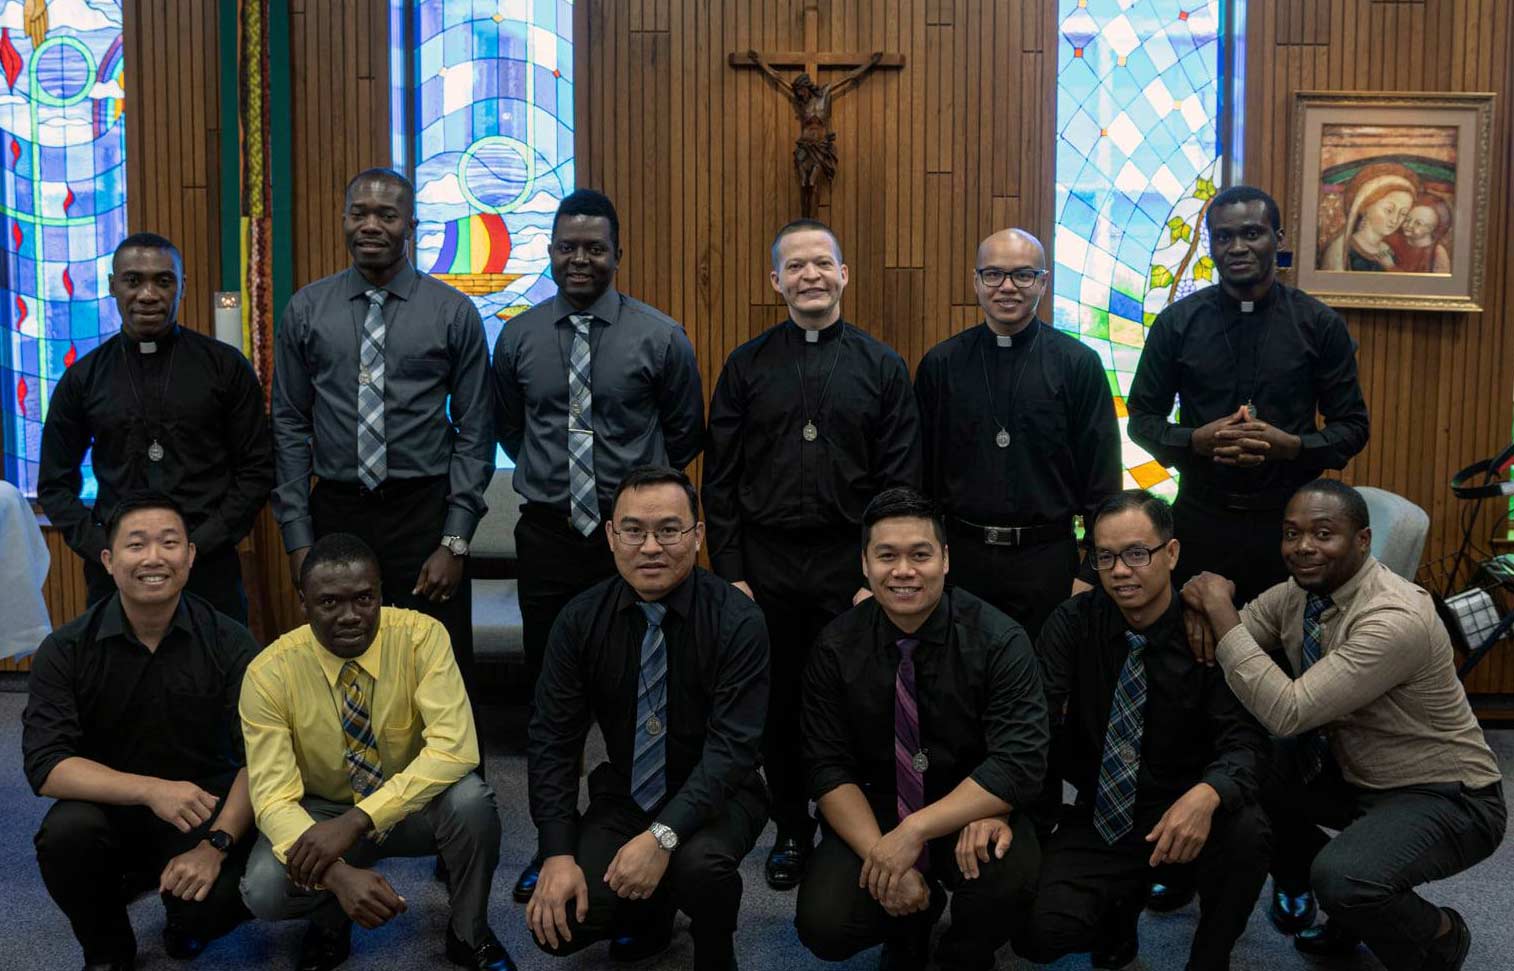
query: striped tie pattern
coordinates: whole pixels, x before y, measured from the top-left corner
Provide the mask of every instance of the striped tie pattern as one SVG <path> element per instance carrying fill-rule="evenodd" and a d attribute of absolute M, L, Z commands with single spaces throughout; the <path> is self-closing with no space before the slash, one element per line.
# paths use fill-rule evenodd
<path fill-rule="evenodd" d="M 1134 824 L 1133 813 L 1140 761 L 1147 687 L 1143 657 L 1147 639 L 1139 634 L 1126 630 L 1125 635 L 1129 651 L 1121 672 L 1113 700 L 1105 740 L 1095 801 L 1094 824 L 1097 832 L 1111 846 L 1131 831 Z"/>
<path fill-rule="evenodd" d="M 385 365 L 384 357 L 385 325 L 382 310 L 388 291 L 374 287 L 365 291 L 369 303 L 364 322 L 361 346 L 357 405 L 358 417 L 357 439 L 358 449 L 358 474 L 360 482 L 369 489 L 377 488 L 387 475 L 387 460 L 385 438 L 384 401 Z"/>
<path fill-rule="evenodd" d="M 1327 595 L 1308 594 L 1306 601 L 1303 619 L 1303 632 L 1300 676 L 1321 659 L 1323 632 L 1321 617 L 1323 612 L 1333 606 L 1333 600 Z M 1329 752 L 1328 738 L 1323 728 L 1317 728 L 1302 736 L 1300 750 L 1302 780 L 1307 784 L 1319 776 Z"/>
<path fill-rule="evenodd" d="M 575 529 L 587 538 L 600 524 L 594 468 L 594 433 L 592 427 L 591 355 L 589 337 L 592 315 L 571 315 L 570 320 L 574 329 L 568 373 L 569 401 L 568 432 L 570 519 Z"/>
<path fill-rule="evenodd" d="M 345 743 L 345 765 L 354 793 L 360 798 L 365 798 L 383 785 L 382 763 L 370 721 L 370 716 L 357 662 L 349 661 L 343 665 L 337 682 L 343 693 L 341 719 Z"/>
<path fill-rule="evenodd" d="M 665 736 L 667 729 L 667 657 L 665 640 L 661 626 L 667 608 L 661 603 L 640 602 L 639 606 L 646 618 L 647 624 L 640 651 L 640 670 L 631 787 L 633 799 L 644 811 L 652 812 L 666 794 L 666 765 Z M 649 719 L 655 715 L 660 728 L 654 733 L 648 730 Z"/>
<path fill-rule="evenodd" d="M 895 687 L 895 731 L 896 809 L 900 821 L 924 807 L 924 772 L 915 766 L 915 755 L 923 751 L 920 732 L 915 670 L 913 655 L 920 642 L 914 638 L 902 638 L 896 642 L 900 655 Z M 928 851 L 923 849 L 915 864 L 916 869 L 924 872 L 928 865 Z"/>

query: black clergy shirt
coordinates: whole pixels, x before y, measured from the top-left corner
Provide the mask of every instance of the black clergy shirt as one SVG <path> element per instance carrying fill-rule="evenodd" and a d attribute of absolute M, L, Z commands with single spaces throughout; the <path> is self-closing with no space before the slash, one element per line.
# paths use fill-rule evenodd
<path fill-rule="evenodd" d="M 919 734 L 929 764 L 923 779 L 926 804 L 940 800 L 969 776 L 988 792 L 1018 808 L 1030 804 L 1039 790 L 1045 768 L 1048 740 L 1047 711 L 1031 643 L 1021 625 L 964 590 L 947 590 L 933 612 L 913 635 L 901 634 L 874 599 L 865 600 L 829 624 L 816 640 L 805 676 L 802 726 L 811 797 L 817 799 L 845 783 L 859 785 L 880 819 L 896 814 L 895 735 L 895 685 L 900 655 L 896 642 L 907 635 L 921 641 L 914 653 Z"/>
<path fill-rule="evenodd" d="M 1227 810 L 1254 798 L 1269 751 L 1269 736 L 1229 690 L 1222 669 L 1195 663 L 1187 645 L 1176 591 L 1168 610 L 1142 634 L 1149 639 L 1143 654 L 1147 690 L 1136 805 L 1163 809 L 1201 781 L 1212 785 Z M 1051 804 L 1060 804 L 1063 780 L 1077 788 L 1079 804 L 1093 805 L 1113 697 L 1130 649 L 1124 633 L 1130 628 L 1115 604 L 1100 587 L 1064 601 L 1050 616 L 1041 630 L 1036 647 L 1053 724 L 1052 759 L 1046 782 Z"/>
<path fill-rule="evenodd" d="M 206 781 L 236 770 L 245 763 L 238 704 L 243 673 L 259 649 L 248 630 L 215 610 L 204 600 L 186 592 L 157 650 L 149 651 L 130 629 L 118 593 L 90 607 L 84 614 L 47 636 L 33 660 L 28 701 L 22 716 L 23 767 L 33 791 L 39 794 L 51 771 L 66 758 L 83 757 L 121 772 L 173 780 Z"/>
<path fill-rule="evenodd" d="M 106 526 L 117 502 L 133 491 L 150 490 L 170 494 L 184 509 L 191 537 L 202 556 L 235 544 L 249 532 L 273 482 L 273 448 L 261 388 L 249 362 L 236 348 L 177 325 L 170 335 L 157 341 L 154 353 L 141 354 L 139 343 L 118 333 L 67 368 L 55 387 L 43 430 L 37 491 L 43 510 L 68 543 L 85 561 L 97 563 L 106 543 Z M 83 503 L 81 463 L 90 447 L 98 490 L 93 509 Z M 163 460 L 153 463 L 147 455 L 154 440 L 163 448 Z"/>
<path fill-rule="evenodd" d="M 459 535 L 469 540 L 487 507 L 483 497 L 494 470 L 494 440 L 489 393 L 487 344 L 479 312 L 467 296 L 406 263 L 384 288 L 384 424 L 388 478 L 397 479 L 447 476 L 449 487 L 442 535 Z M 291 297 L 276 334 L 272 415 L 279 471 L 271 502 L 288 552 L 312 545 L 316 537 L 309 509 L 311 476 L 353 484 L 358 483 L 357 402 L 360 356 L 371 285 L 356 269 L 350 268 L 305 286 Z"/>
<path fill-rule="evenodd" d="M 660 601 L 668 608 L 662 626 L 667 654 L 666 798 L 651 815 L 685 839 L 718 815 L 738 788 L 762 786 L 757 771 L 769 692 L 768 639 L 762 613 L 750 599 L 715 575 L 696 567 L 687 579 Z M 573 598 L 553 626 L 537 686 L 528 742 L 529 801 L 543 857 L 576 853 L 580 753 L 592 720 L 598 723 L 605 739 L 608 760 L 589 776 L 590 796 L 630 799 L 642 642 L 648 626 L 634 590 L 618 574 Z"/>
<path fill-rule="evenodd" d="M 1368 411 L 1358 382 L 1355 343 L 1338 313 L 1301 291 L 1277 282 L 1249 313 L 1219 285 L 1199 290 L 1163 310 L 1151 327 L 1127 398 L 1130 437 L 1165 465 L 1176 467 L 1182 475 L 1180 489 L 1252 495 L 1273 494 L 1280 509 L 1293 489 L 1327 469 L 1340 469 L 1367 444 L 1369 429 Z M 1254 467 L 1223 466 L 1196 454 L 1191 447 L 1193 429 L 1233 413 L 1244 403 L 1253 402 L 1256 417 L 1303 439 L 1300 454 L 1292 461 L 1269 461 Z M 1180 421 L 1169 422 L 1175 396 L 1180 400 Z M 1316 412 L 1324 418 L 1324 428 L 1317 428 Z"/>
<path fill-rule="evenodd" d="M 950 515 L 981 525 L 1069 525 L 1075 515 L 1083 514 L 1087 523 L 1100 502 L 1122 488 L 1121 446 L 1111 391 L 1102 362 L 1088 346 L 1040 321 L 1034 321 L 1002 348 L 986 323 L 953 336 L 930 350 L 917 368 L 915 389 L 921 413 L 926 489 Z M 994 439 L 1003 425 L 1011 435 L 1010 446 L 1001 449 Z"/>
<path fill-rule="evenodd" d="M 906 365 L 895 351 L 855 326 L 839 319 L 807 343 L 804 330 L 790 320 L 777 325 L 731 352 L 711 400 L 706 465 L 701 493 L 706 506 L 712 570 L 731 581 L 744 580 L 742 533 L 747 529 L 818 530 L 859 527 L 866 504 L 886 487 L 920 485 L 919 419 Z M 816 425 L 816 441 L 807 441 L 802 431 L 807 421 Z"/>
<path fill-rule="evenodd" d="M 703 399 L 697 359 L 687 335 L 676 321 L 646 304 L 611 289 L 583 311 L 576 311 L 559 293 L 507 322 L 495 344 L 492 369 L 496 433 L 506 453 L 517 463 L 513 487 L 528 503 L 545 505 L 567 516 L 569 512 L 568 436 L 569 396 L 567 373 L 575 332 L 570 316 L 580 313 L 593 317 L 589 332 L 594 471 L 601 513 L 608 515 L 616 487 L 630 470 L 652 463 L 684 469 L 701 451 L 703 432 Z"/>

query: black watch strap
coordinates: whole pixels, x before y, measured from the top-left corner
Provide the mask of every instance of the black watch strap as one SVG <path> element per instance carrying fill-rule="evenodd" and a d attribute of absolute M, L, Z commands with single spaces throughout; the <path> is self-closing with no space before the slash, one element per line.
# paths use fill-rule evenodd
<path fill-rule="evenodd" d="M 224 831 L 216 829 L 209 832 L 206 837 L 207 842 L 214 848 L 223 853 L 227 853 L 232 847 L 235 841 L 232 836 Z"/>

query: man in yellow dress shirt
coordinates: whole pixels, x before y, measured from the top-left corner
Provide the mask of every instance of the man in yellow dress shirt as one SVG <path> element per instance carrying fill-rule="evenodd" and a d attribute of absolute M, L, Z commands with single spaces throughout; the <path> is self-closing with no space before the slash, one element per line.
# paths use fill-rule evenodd
<path fill-rule="evenodd" d="M 373 551 L 356 537 L 338 532 L 317 540 L 302 566 L 300 591 L 310 623 L 271 644 L 247 669 L 240 704 L 254 809 L 260 835 L 241 886 L 245 903 L 260 919 L 310 918 L 297 964 L 300 971 L 325 971 L 342 963 L 349 955 L 351 921 L 374 929 L 406 910 L 405 900 L 371 865 L 384 857 L 440 854 L 448 876 L 451 915 L 445 953 L 454 964 L 490 971 L 512 971 L 516 966 L 487 925 L 488 896 L 499 853 L 500 825 L 493 792 L 473 771 L 479 759 L 474 720 L 444 626 L 417 611 L 382 607 L 379 563 Z"/>

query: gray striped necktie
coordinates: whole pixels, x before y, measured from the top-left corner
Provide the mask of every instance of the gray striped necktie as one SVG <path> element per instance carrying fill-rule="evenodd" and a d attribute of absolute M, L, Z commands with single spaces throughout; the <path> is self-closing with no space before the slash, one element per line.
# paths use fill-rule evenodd
<path fill-rule="evenodd" d="M 648 621 L 641 647 L 631 786 L 632 797 L 643 810 L 651 813 L 666 794 L 666 755 L 664 737 L 667 727 L 667 679 L 668 667 L 665 637 L 661 628 L 667 609 L 664 604 L 652 602 L 639 602 L 639 606 Z"/>
<path fill-rule="evenodd" d="M 589 338 L 592 315 L 570 315 L 574 331 L 568 373 L 569 403 L 568 428 L 568 463 L 571 522 L 574 528 L 586 537 L 592 534 L 600 523 L 594 468 L 594 434 L 592 423 L 591 357 Z"/>
<path fill-rule="evenodd" d="M 357 443 L 359 480 L 368 489 L 378 488 L 387 475 L 384 408 L 385 364 L 384 358 L 385 324 L 382 311 L 387 292 L 379 287 L 365 291 L 369 304 L 364 322 L 359 364 L 357 409 L 358 413 Z"/>

